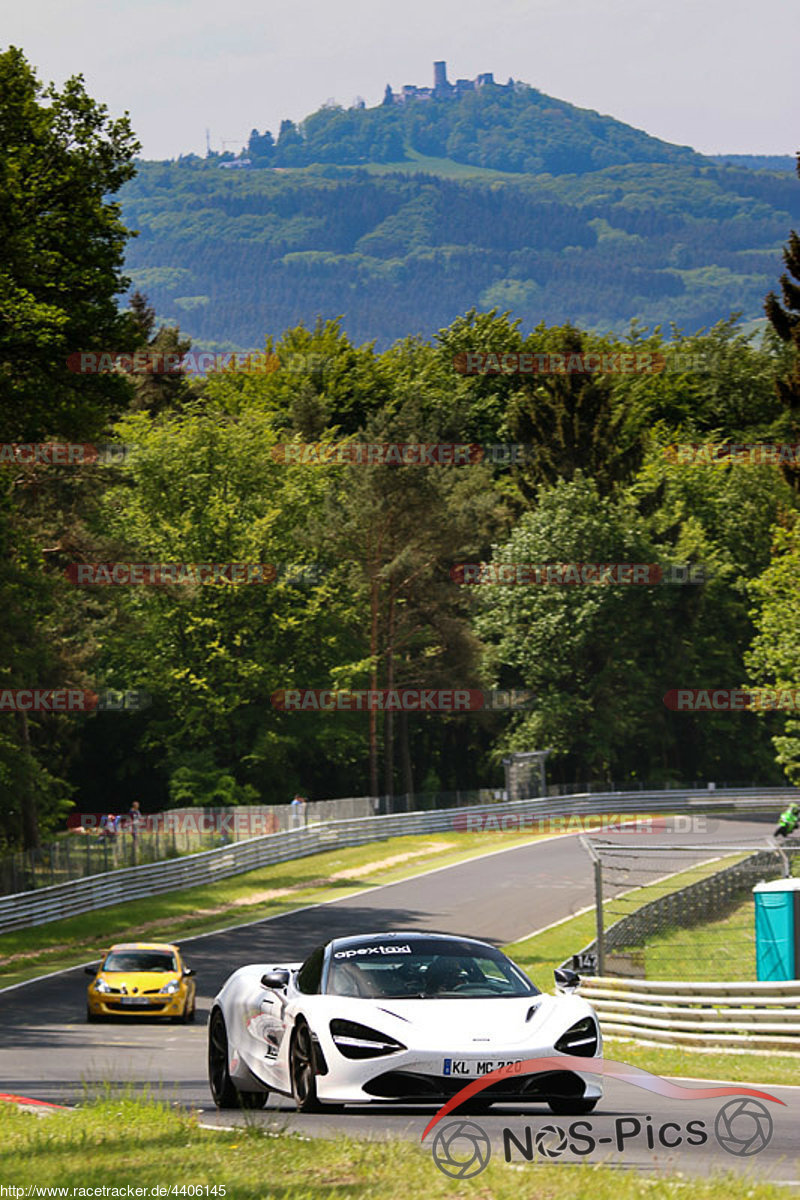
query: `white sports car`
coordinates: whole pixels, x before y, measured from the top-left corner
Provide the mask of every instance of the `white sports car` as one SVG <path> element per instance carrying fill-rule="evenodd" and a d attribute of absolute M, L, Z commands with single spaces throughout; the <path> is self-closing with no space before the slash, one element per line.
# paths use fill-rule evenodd
<path fill-rule="evenodd" d="M 543 995 L 503 953 L 486 943 L 454 935 L 396 932 L 339 938 L 317 947 L 303 963 L 243 966 L 230 976 L 213 1002 L 209 1025 L 208 1061 L 211 1091 L 217 1107 L 262 1107 L 270 1090 L 293 1098 L 300 1112 L 317 1111 L 324 1103 L 443 1103 L 471 1081 L 511 1062 L 560 1054 L 592 1059 L 602 1055 L 601 1037 L 595 1012 L 587 1002 L 571 992 L 579 980 L 571 971 L 555 972 L 563 994 Z M 557 1114 L 588 1114 L 602 1096 L 601 1077 L 588 1071 L 556 1071 L 510 1075 L 490 1084 L 471 1105 L 473 1110 L 496 1101 L 540 1101 Z"/>

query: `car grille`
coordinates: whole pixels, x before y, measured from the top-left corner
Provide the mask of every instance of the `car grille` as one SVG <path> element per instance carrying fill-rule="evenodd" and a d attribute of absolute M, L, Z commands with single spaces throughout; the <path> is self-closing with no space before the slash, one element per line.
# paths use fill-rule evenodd
<path fill-rule="evenodd" d="M 468 1077 L 452 1078 L 405 1071 L 390 1071 L 377 1076 L 363 1086 L 365 1092 L 376 1099 L 397 1102 L 442 1101 L 450 1098 L 475 1079 Z M 532 1075 L 511 1077 L 494 1082 L 479 1093 L 480 1098 L 497 1101 L 557 1097 L 576 1099 L 584 1095 L 584 1082 L 572 1072 L 545 1072 Z"/>
<path fill-rule="evenodd" d="M 105 1007 L 112 1011 L 119 1012 L 145 1014 L 160 1011 L 167 1006 L 170 1000 L 164 999 L 163 1001 L 151 1002 L 147 1005 L 127 1005 L 115 1000 L 104 1001 Z"/>

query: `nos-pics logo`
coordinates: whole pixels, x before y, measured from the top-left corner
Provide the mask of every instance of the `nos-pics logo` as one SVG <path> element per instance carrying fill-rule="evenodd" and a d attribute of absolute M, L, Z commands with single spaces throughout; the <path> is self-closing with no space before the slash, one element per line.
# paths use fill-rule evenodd
<path fill-rule="evenodd" d="M 570 1150 L 573 1155 L 586 1156 L 606 1146 L 623 1151 L 634 1138 L 650 1148 L 705 1145 L 710 1139 L 703 1120 L 691 1120 L 683 1127 L 673 1120 L 654 1126 L 648 1118 L 645 1127 L 637 1117 L 618 1118 L 614 1121 L 613 1136 L 596 1134 L 591 1123 L 585 1120 L 576 1121 L 565 1127 L 554 1124 L 544 1124 L 535 1131 L 526 1125 L 521 1136 L 505 1126 L 502 1131 L 505 1161 L 510 1163 L 514 1149 L 524 1160 L 554 1161 Z M 451 1178 L 468 1179 L 480 1174 L 488 1165 L 491 1155 L 491 1141 L 485 1130 L 473 1121 L 464 1119 L 449 1122 L 438 1129 L 432 1145 L 432 1158 L 438 1169 Z M 714 1122 L 714 1134 L 720 1147 L 729 1154 L 744 1158 L 760 1153 L 770 1142 L 774 1128 L 771 1114 L 760 1101 L 746 1097 L 729 1101 L 719 1109 Z"/>
<path fill-rule="evenodd" d="M 579 1074 L 608 1075 L 666 1098 L 697 1101 L 730 1096 L 716 1114 L 712 1131 L 719 1146 L 728 1154 L 744 1158 L 760 1153 L 771 1141 L 774 1126 L 770 1112 L 762 1101 L 783 1105 L 783 1101 L 767 1092 L 742 1086 L 688 1088 L 625 1063 L 604 1059 L 593 1059 L 590 1067 L 586 1058 L 560 1054 L 505 1065 L 467 1084 L 444 1104 L 424 1129 L 422 1141 L 438 1126 L 432 1145 L 433 1159 L 439 1169 L 451 1178 L 468 1179 L 485 1170 L 491 1156 L 491 1142 L 485 1130 L 475 1122 L 460 1117 L 442 1125 L 444 1119 L 483 1090 L 512 1076 L 567 1070 Z M 711 1139 L 704 1120 L 692 1119 L 683 1124 L 672 1120 L 655 1123 L 651 1117 L 616 1117 L 612 1125 L 596 1133 L 591 1121 L 577 1120 L 566 1126 L 547 1124 L 535 1131 L 526 1125 L 520 1138 L 512 1129 L 503 1128 L 505 1159 L 510 1162 L 513 1148 L 525 1159 L 556 1160 L 568 1151 L 582 1159 L 595 1152 L 624 1151 L 629 1145 L 667 1151 L 704 1145 Z"/>

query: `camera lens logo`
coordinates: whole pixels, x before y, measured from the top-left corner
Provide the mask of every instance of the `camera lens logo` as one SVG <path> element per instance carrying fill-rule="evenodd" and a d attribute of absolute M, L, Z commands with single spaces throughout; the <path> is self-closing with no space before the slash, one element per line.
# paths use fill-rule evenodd
<path fill-rule="evenodd" d="M 743 1098 L 727 1102 L 719 1111 L 715 1121 L 715 1135 L 719 1144 L 726 1152 L 739 1157 L 747 1157 L 757 1154 L 769 1144 L 773 1131 L 773 1123 L 770 1113 L 762 1103 L 752 1098 Z"/>
<path fill-rule="evenodd" d="M 544 1125 L 537 1132 L 535 1136 L 536 1149 L 541 1156 L 549 1158 L 558 1158 L 567 1147 L 566 1133 L 561 1127 L 553 1125 Z"/>
<path fill-rule="evenodd" d="M 461 1179 L 471 1178 L 482 1172 L 488 1164 L 491 1153 L 491 1142 L 484 1130 L 473 1122 L 460 1120 L 449 1123 L 439 1130 L 433 1142 L 432 1151 L 433 1160 L 440 1171 L 452 1178 Z"/>

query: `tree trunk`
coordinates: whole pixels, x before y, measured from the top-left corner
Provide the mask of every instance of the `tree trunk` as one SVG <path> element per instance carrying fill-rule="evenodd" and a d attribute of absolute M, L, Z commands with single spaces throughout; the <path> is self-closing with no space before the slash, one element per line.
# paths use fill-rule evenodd
<path fill-rule="evenodd" d="M 387 798 L 393 798 L 394 791 L 394 711 L 387 709 L 384 715 L 384 790 Z M 394 685 L 394 643 L 395 621 L 395 595 L 390 594 L 389 601 L 387 647 L 386 659 L 387 663 L 387 689 L 391 690 Z"/>
<path fill-rule="evenodd" d="M 378 684 L 378 627 L 379 605 L 379 581 L 374 575 L 371 584 L 371 612 L 370 653 L 372 660 L 372 666 L 370 680 L 370 690 L 376 693 Z M 368 716 L 369 722 L 369 757 L 370 793 L 373 798 L 378 797 L 378 757 L 377 734 L 377 714 L 374 702 L 370 702 Z"/>
<path fill-rule="evenodd" d="M 413 803 L 414 787 L 411 756 L 410 751 L 408 723 L 408 713 L 402 709 L 399 714 L 399 735 L 403 788 L 407 798 L 407 806 L 409 811 Z"/>
<path fill-rule="evenodd" d="M 23 849 L 36 849 L 40 844 L 37 810 L 34 788 L 34 766 L 30 743 L 29 725 L 26 711 L 20 710 L 15 714 L 22 754 L 22 777 L 19 781 L 19 791 L 22 823 Z"/>

